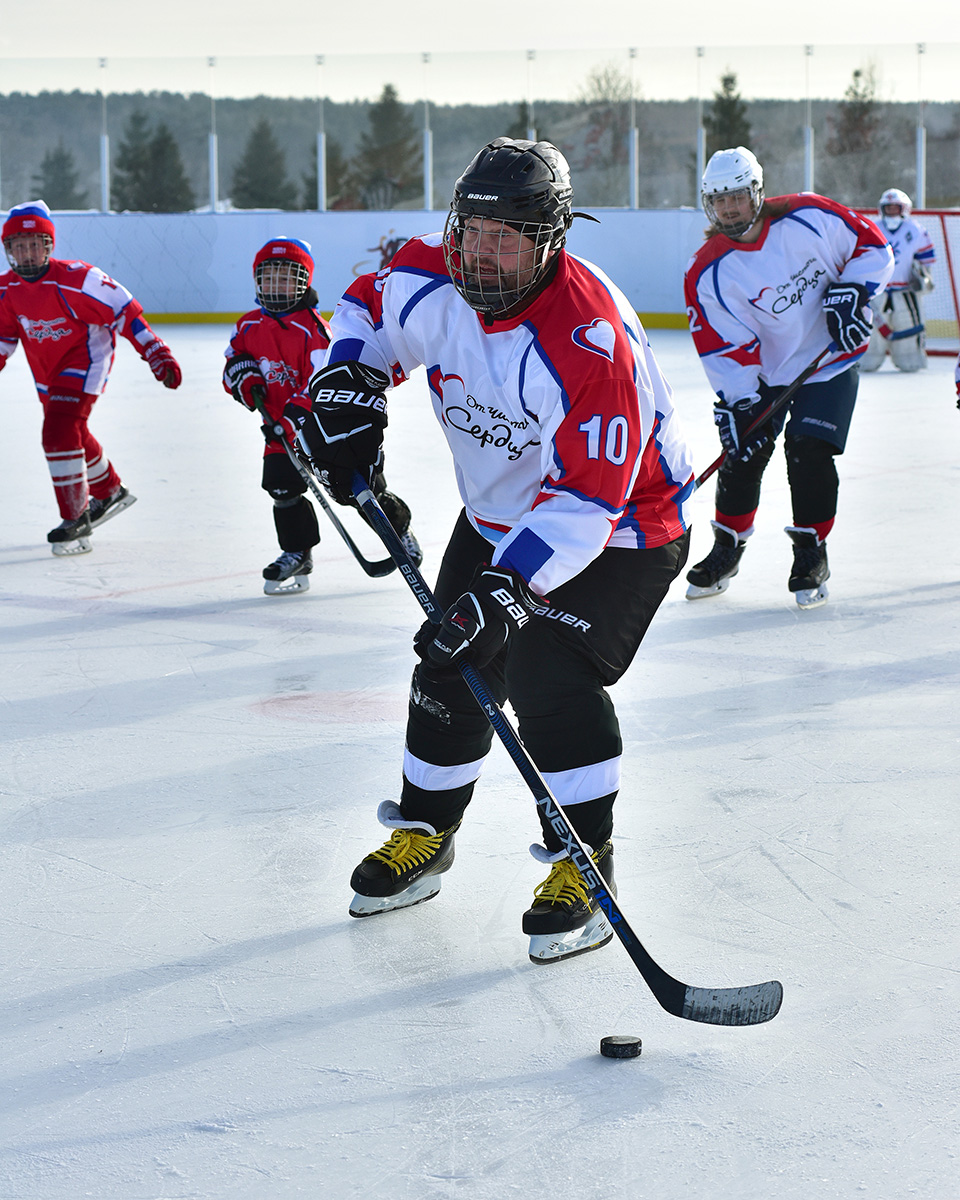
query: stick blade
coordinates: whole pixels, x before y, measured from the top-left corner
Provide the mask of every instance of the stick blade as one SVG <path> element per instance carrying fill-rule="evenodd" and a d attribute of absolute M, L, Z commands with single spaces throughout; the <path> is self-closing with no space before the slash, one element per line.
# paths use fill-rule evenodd
<path fill-rule="evenodd" d="M 777 981 L 770 981 L 765 983 L 737 988 L 714 989 L 686 986 L 682 1009 L 678 1015 L 686 1019 L 709 1024 L 731 1026 L 744 1026 L 764 1023 L 774 1018 L 779 1011 L 783 997 L 783 986 Z"/>
<path fill-rule="evenodd" d="M 371 561 L 364 558 L 357 558 L 361 566 L 367 575 L 376 578 L 384 577 L 392 573 L 396 568 L 396 564 L 392 558 L 376 561 Z"/>

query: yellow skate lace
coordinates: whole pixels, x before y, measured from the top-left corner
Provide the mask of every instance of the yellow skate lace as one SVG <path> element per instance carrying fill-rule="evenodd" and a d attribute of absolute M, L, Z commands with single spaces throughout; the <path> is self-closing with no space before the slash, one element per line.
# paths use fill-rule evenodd
<path fill-rule="evenodd" d="M 541 903 L 572 905 L 578 902 L 590 903 L 590 896 L 576 867 L 568 857 L 555 862 L 547 879 L 534 888 L 534 904 Z"/>
<path fill-rule="evenodd" d="M 429 835 L 408 829 L 397 829 L 382 847 L 368 856 L 369 859 L 383 862 L 399 875 L 408 870 L 430 859 L 442 847 L 444 834 Z"/>

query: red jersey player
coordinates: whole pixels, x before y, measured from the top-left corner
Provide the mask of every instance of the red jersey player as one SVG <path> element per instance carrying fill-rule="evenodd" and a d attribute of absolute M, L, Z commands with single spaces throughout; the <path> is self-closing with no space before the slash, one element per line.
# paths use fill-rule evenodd
<path fill-rule="evenodd" d="M 48 206 L 40 199 L 12 207 L 2 229 L 3 246 L 12 270 L 0 275 L 0 370 L 21 341 L 44 409 L 42 441 L 63 521 L 46 535 L 56 555 L 88 552 L 90 531 L 135 502 L 87 426 L 94 404 L 105 388 L 114 359 L 117 332 L 126 337 L 165 387 L 176 388 L 181 384 L 181 370 L 169 350 L 143 318 L 142 307 L 129 291 L 96 267 L 83 261 L 52 259 L 55 231 Z"/>
<path fill-rule="evenodd" d="M 308 486 L 290 459 L 280 436 L 285 429 L 293 442 L 294 424 L 283 416 L 287 402 L 310 409 L 307 383 L 323 362 L 330 339 L 329 329 L 316 307 L 319 298 L 311 285 L 315 265 L 309 244 L 297 238 L 277 237 L 266 243 L 254 256 L 253 271 L 258 307 L 240 318 L 225 352 L 223 387 L 248 409 L 264 415 L 263 431 L 266 438 L 261 487 L 273 498 L 275 527 L 281 554 L 263 570 L 264 592 L 269 595 L 307 591 L 313 565 L 311 550 L 321 541 L 315 510 L 305 494 Z M 410 511 L 402 500 L 387 491 L 380 491 L 381 502 L 414 558 L 423 557 L 410 528 Z"/>

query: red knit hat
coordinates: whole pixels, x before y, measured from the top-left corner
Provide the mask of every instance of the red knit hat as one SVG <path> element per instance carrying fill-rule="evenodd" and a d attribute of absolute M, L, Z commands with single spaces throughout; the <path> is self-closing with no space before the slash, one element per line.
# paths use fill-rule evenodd
<path fill-rule="evenodd" d="M 51 241 L 55 241 L 55 229 L 48 206 L 41 200 L 35 200 L 18 205 L 12 208 L 2 228 L 0 239 L 4 242 L 18 234 L 31 233 L 41 233 L 49 235 Z"/>

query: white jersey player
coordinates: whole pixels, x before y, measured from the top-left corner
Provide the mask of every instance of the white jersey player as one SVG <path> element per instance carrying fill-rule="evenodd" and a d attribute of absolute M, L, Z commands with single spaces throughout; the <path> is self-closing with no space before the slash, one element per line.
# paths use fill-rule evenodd
<path fill-rule="evenodd" d="M 386 801 L 378 814 L 393 835 L 353 871 L 351 914 L 367 917 L 434 897 L 453 858 L 453 841 L 491 744 L 491 728 L 456 668 L 461 660 L 483 669 L 495 698 L 512 702 L 524 743 L 611 888 L 613 805 L 619 788 L 622 742 L 608 687 L 626 671 L 656 610 L 685 562 L 689 537 L 685 508 L 692 486 L 692 464 L 670 393 L 631 304 L 600 270 L 563 249 L 573 214 L 569 167 L 551 143 L 498 138 L 480 150 L 457 183 L 445 231 L 408 241 L 383 271 L 354 281 L 335 310 L 326 367 L 312 379 L 313 415 L 300 434 L 318 470 L 337 488 L 337 473 L 378 470 L 386 388 L 425 366 L 431 403 L 451 454 L 463 505 L 442 562 L 435 591 L 445 619 L 418 632 L 399 803 Z M 551 825 L 542 820 L 544 843 L 534 855 L 551 866 L 522 922 L 534 961 L 563 958 L 606 944 L 613 932 Z"/>
<path fill-rule="evenodd" d="M 935 248 L 928 232 L 912 215 L 912 201 L 906 193 L 896 188 L 884 192 L 877 207 L 880 223 L 888 237 L 895 259 L 894 272 L 885 290 L 871 301 L 875 317 L 870 344 L 861 364 L 862 370 L 873 371 L 881 366 L 888 351 L 895 367 L 908 373 L 927 367 L 921 296 L 932 291 L 934 286 L 930 268 L 935 260 Z"/>
<path fill-rule="evenodd" d="M 702 202 L 711 224 L 705 243 L 686 266 L 685 293 L 691 334 L 715 394 L 714 417 L 726 456 L 717 476 L 715 543 L 707 557 L 688 571 L 688 599 L 721 594 L 737 571 L 758 510 L 762 477 L 782 429 L 793 518 L 786 532 L 793 543 L 794 562 L 787 584 L 802 609 L 825 603 L 829 573 L 825 541 L 835 522 L 839 484 L 835 460 L 844 450 L 857 395 L 858 366 L 871 332 L 869 300 L 883 289 L 893 269 L 893 256 L 884 235 L 875 224 L 833 200 L 809 192 L 765 199 L 762 167 L 749 149 L 738 147 L 715 152 L 702 179 Z M 769 409 L 810 365 L 817 366 L 784 409 L 765 421 Z"/>

